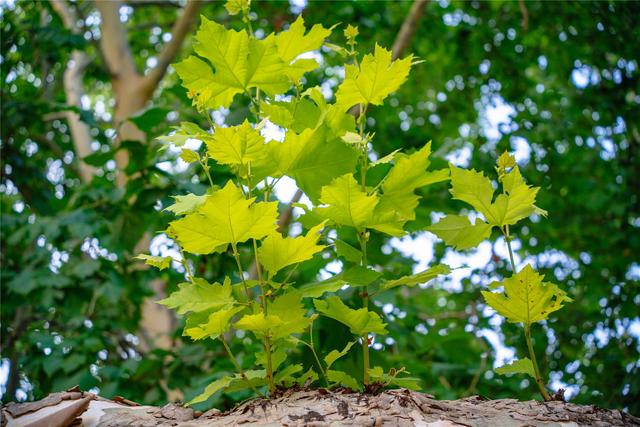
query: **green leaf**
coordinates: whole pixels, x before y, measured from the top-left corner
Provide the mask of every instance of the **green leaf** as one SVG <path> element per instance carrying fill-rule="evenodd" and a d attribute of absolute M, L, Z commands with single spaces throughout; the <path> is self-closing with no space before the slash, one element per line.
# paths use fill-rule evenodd
<path fill-rule="evenodd" d="M 172 212 L 177 215 L 183 215 L 191 213 L 197 209 L 201 205 L 206 201 L 207 195 L 203 195 L 199 196 L 191 193 L 183 196 L 172 196 L 175 201 L 175 203 L 168 207 L 163 210 Z"/>
<path fill-rule="evenodd" d="M 353 334 L 361 336 L 370 333 L 387 334 L 386 326 L 380 317 L 377 313 L 368 311 L 366 308 L 356 309 L 352 309 L 345 305 L 339 297 L 335 296 L 331 296 L 323 300 L 316 299 L 314 302 L 316 309 L 325 316 L 332 318 L 348 326 Z"/>
<path fill-rule="evenodd" d="M 283 268 L 295 264 L 311 259 L 313 255 L 323 250 L 325 246 L 317 244 L 324 222 L 310 229 L 306 236 L 290 237 L 283 237 L 280 233 L 276 232 L 267 236 L 258 250 L 258 257 L 265 270 L 271 274 L 270 278 Z"/>
<path fill-rule="evenodd" d="M 517 323 L 521 322 L 528 326 L 534 323 L 548 318 L 549 314 L 562 308 L 563 303 L 573 301 L 556 284 L 542 281 L 545 277 L 535 272 L 528 263 L 520 272 L 513 276 L 504 280 L 504 293 L 482 291 L 482 295 L 490 306 L 510 322 Z"/>
<path fill-rule="evenodd" d="M 405 388 L 412 390 L 420 390 L 420 379 L 411 377 L 400 377 L 399 374 L 409 374 L 403 368 L 397 371 L 393 369 L 388 373 L 383 371 L 382 367 L 377 366 L 373 368 L 369 369 L 369 374 L 372 381 L 382 383 L 386 386 L 393 386 Z"/>
<path fill-rule="evenodd" d="M 275 36 L 270 35 L 261 40 L 249 37 L 246 31 L 227 30 L 223 26 L 203 17 L 201 24 L 195 38 L 195 51 L 201 57 L 209 61 L 215 71 L 204 61 L 192 55 L 174 67 L 194 101 L 200 109 L 209 108 L 228 107 L 233 100 L 234 96 L 240 93 L 247 93 L 253 88 L 259 88 L 271 96 L 284 92 L 306 72 L 318 67 L 317 61 L 306 59 L 296 59 L 299 55 L 308 51 L 318 49 L 329 32 L 317 24 L 304 36 L 304 22 L 301 17 L 286 31 Z M 242 5 L 232 4 L 231 11 L 237 11 Z"/>
<path fill-rule="evenodd" d="M 284 323 L 278 316 L 271 314 L 266 315 L 262 313 L 251 314 L 245 315 L 234 324 L 237 329 L 251 331 L 257 336 L 261 338 L 271 334 L 270 332 Z"/>
<path fill-rule="evenodd" d="M 154 256 L 145 254 L 140 254 L 134 258 L 145 261 L 145 264 L 158 268 L 159 270 L 163 270 L 170 267 L 172 261 L 172 257 L 167 256 L 167 257 Z"/>
<path fill-rule="evenodd" d="M 194 151 L 189 149 L 183 149 L 180 154 L 180 158 L 187 163 L 192 163 L 199 162 L 200 158 L 198 154 Z"/>
<path fill-rule="evenodd" d="M 503 184 L 504 194 L 500 194 L 495 200 L 493 209 L 499 226 L 512 225 L 516 223 L 520 220 L 529 216 L 536 211 L 535 201 L 539 188 L 529 186 L 525 183 L 517 165 L 509 173 L 505 175 L 502 181 Z"/>
<path fill-rule="evenodd" d="M 228 393 L 247 389 L 252 386 L 257 387 L 264 385 L 266 377 L 266 372 L 263 370 L 246 370 L 244 372 L 246 379 L 239 373 L 232 376 L 226 376 L 216 380 L 207 386 L 203 392 L 187 403 L 190 406 L 205 401 L 219 391 L 224 390 Z"/>
<path fill-rule="evenodd" d="M 338 256 L 343 258 L 348 261 L 355 263 L 360 263 L 362 259 L 362 252 L 358 249 L 355 248 L 342 240 L 336 239 L 335 244 L 336 251 Z"/>
<path fill-rule="evenodd" d="M 209 314 L 206 323 L 200 323 L 193 327 L 189 321 L 186 327 L 185 325 L 184 335 L 188 336 L 195 340 L 199 340 L 205 338 L 215 339 L 228 330 L 230 326 L 232 317 L 236 314 L 244 309 L 244 307 L 231 307 L 229 308 L 224 308 Z"/>
<path fill-rule="evenodd" d="M 492 227 L 491 225 L 487 224 L 480 219 L 476 218 L 475 224 L 471 224 L 467 216 L 459 215 L 448 215 L 440 220 L 439 222 L 428 227 L 425 229 L 435 234 L 444 241 L 447 245 L 452 246 L 458 250 L 463 250 L 475 247 L 490 236 Z"/>
<path fill-rule="evenodd" d="M 535 378 L 535 373 L 533 365 L 529 358 L 525 358 L 521 359 L 517 359 L 513 361 L 509 364 L 504 365 L 493 370 L 500 375 L 515 374 L 520 373 L 529 375 L 531 378 Z"/>
<path fill-rule="evenodd" d="M 173 231 L 182 248 L 187 252 L 206 254 L 225 247 L 229 244 L 234 246 L 250 239 L 261 239 L 276 230 L 277 212 L 277 202 L 254 202 L 255 198 L 245 199 L 241 191 L 230 180 L 223 189 L 211 193 L 203 204 L 198 207 L 196 211 L 170 224 Z"/>
<path fill-rule="evenodd" d="M 275 340 L 286 338 L 294 334 L 298 334 L 304 332 L 309 326 L 311 322 L 310 318 L 306 316 L 307 310 L 302 303 L 302 295 L 299 291 L 295 290 L 279 296 L 269 304 L 269 313 L 278 316 L 282 323 L 273 329 L 272 339 Z"/>
<path fill-rule="evenodd" d="M 379 203 L 376 207 L 373 220 L 370 227 L 391 235 L 404 235 L 404 223 L 415 219 L 415 210 L 419 202 L 419 196 L 415 194 L 415 190 L 426 185 L 448 180 L 449 176 L 448 170 L 443 170 L 431 172 L 425 172 L 430 163 L 431 143 L 429 142 L 420 150 L 410 155 L 396 154 L 395 165 L 383 179 L 381 187 L 382 192 Z"/>
<path fill-rule="evenodd" d="M 331 351 L 324 359 L 327 369 L 328 369 L 332 366 L 335 361 L 341 358 L 346 355 L 351 348 L 356 342 L 357 341 L 354 341 L 347 344 L 342 351 L 334 350 Z"/>
<path fill-rule="evenodd" d="M 278 49 L 278 53 L 280 57 L 285 63 L 289 64 L 293 61 L 300 55 L 306 52 L 317 50 L 321 47 L 324 41 L 331 33 L 331 29 L 326 29 L 320 24 L 315 25 L 305 34 L 306 29 L 302 15 L 299 15 L 297 19 L 292 23 L 287 31 L 279 33 L 276 37 L 276 44 Z"/>
<path fill-rule="evenodd" d="M 198 312 L 210 309 L 218 309 L 236 302 L 232 296 L 232 289 L 230 279 L 226 277 L 222 285 L 218 283 L 210 284 L 205 280 L 200 278 L 196 278 L 194 283 L 182 283 L 178 285 L 178 291 L 174 292 L 167 298 L 158 301 L 156 302 L 176 310 L 178 314 L 184 314 L 191 311 Z"/>
<path fill-rule="evenodd" d="M 321 193 L 320 202 L 328 206 L 315 209 L 319 215 L 336 223 L 336 224 L 348 226 L 360 229 L 363 228 L 372 221 L 373 213 L 378 202 L 377 196 L 368 196 L 356 181 L 352 174 L 347 174 L 333 180 L 331 184 L 323 187 Z"/>
<path fill-rule="evenodd" d="M 249 8 L 249 0 L 227 0 L 225 4 L 225 8 L 230 15 L 236 15 L 242 13 L 248 12 Z"/>
<path fill-rule="evenodd" d="M 354 149 L 348 146 L 333 135 L 326 123 L 314 129 L 307 129 L 299 134 L 289 131 L 282 143 L 273 142 L 269 144 L 271 152 L 269 164 L 276 166 L 276 173 L 269 174 L 275 177 L 286 175 L 292 177 L 302 191 L 314 201 L 318 199 L 322 187 L 328 184 L 337 177 L 353 170 L 356 164 L 358 155 Z"/>
<path fill-rule="evenodd" d="M 500 225 L 500 222 L 494 214 L 492 207 L 492 202 L 494 190 L 491 181 L 483 173 L 473 170 L 466 170 L 450 165 L 451 181 L 452 187 L 450 191 L 454 199 L 464 201 L 483 214 L 490 224 Z"/>
<path fill-rule="evenodd" d="M 439 264 L 417 274 L 402 277 L 398 279 L 384 282 L 381 286 L 381 290 L 388 290 L 403 285 L 411 287 L 416 285 L 425 283 L 441 275 L 450 274 L 450 269 L 447 265 Z"/>
<path fill-rule="evenodd" d="M 367 286 L 379 278 L 381 274 L 373 270 L 360 266 L 355 266 L 324 281 L 302 285 L 299 289 L 304 297 L 316 298 L 321 296 L 325 293 L 336 292 L 346 285 L 358 287 Z"/>
<path fill-rule="evenodd" d="M 218 379 L 209 384 L 201 394 L 195 397 L 186 404 L 188 405 L 193 405 L 205 401 L 218 392 L 229 386 L 233 382 L 237 379 L 233 378 L 235 377 L 225 376 Z"/>
<path fill-rule="evenodd" d="M 229 127 L 216 127 L 213 136 L 205 141 L 206 143 L 209 156 L 221 164 L 240 166 L 247 166 L 250 162 L 253 164 L 265 156 L 267 150 L 264 139 L 257 130 L 253 128 L 246 119 L 241 125 Z"/>
<path fill-rule="evenodd" d="M 292 364 L 294 365 L 289 365 L 284 368 L 277 373 L 274 378 L 274 382 L 277 384 L 284 384 L 285 386 L 289 386 L 295 382 L 293 375 L 303 370 L 303 364 Z"/>
<path fill-rule="evenodd" d="M 145 133 L 149 133 L 157 126 L 161 123 L 165 123 L 166 116 L 171 111 L 165 108 L 153 107 L 136 114 L 128 119 L 135 124 L 138 129 Z"/>
<path fill-rule="evenodd" d="M 361 387 L 356 380 L 345 372 L 341 371 L 331 370 L 327 370 L 326 373 L 327 379 L 330 383 L 334 384 L 338 384 L 342 386 L 347 387 L 355 391 L 361 390 Z"/>
<path fill-rule="evenodd" d="M 413 57 L 410 55 L 404 59 L 392 61 L 391 51 L 385 49 L 376 44 L 374 54 L 366 54 L 359 66 L 355 65 L 345 65 L 345 79 L 338 89 L 336 96 L 336 102 L 346 110 L 357 104 L 366 104 L 381 105 L 384 99 L 390 94 L 396 91 L 405 81 L 410 70 Z"/>

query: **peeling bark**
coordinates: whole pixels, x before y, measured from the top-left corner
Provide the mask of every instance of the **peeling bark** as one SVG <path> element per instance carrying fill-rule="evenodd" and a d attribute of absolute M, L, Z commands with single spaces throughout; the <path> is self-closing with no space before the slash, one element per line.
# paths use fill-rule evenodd
<path fill-rule="evenodd" d="M 225 413 L 213 409 L 203 413 L 172 403 L 162 407 L 140 406 L 123 398 L 118 398 L 113 401 L 75 391 L 53 394 L 41 401 L 21 404 L 9 404 L 1 411 L 9 426 L 30 425 L 66 426 L 63 415 L 73 413 L 75 418 L 82 407 L 81 425 L 89 427 L 98 426 L 111 427 L 134 426 L 177 426 L 181 427 L 250 425 L 255 426 L 414 426 L 448 427 L 469 426 L 477 427 L 502 426 L 506 427 L 541 426 L 640 426 L 640 419 L 618 410 L 601 409 L 591 405 L 579 405 L 557 401 L 546 402 L 534 401 L 520 402 L 514 399 L 489 400 L 476 396 L 458 400 L 436 400 L 433 396 L 403 389 L 391 390 L 374 395 L 321 389 L 304 391 L 288 391 L 274 399 L 255 399 L 244 403 Z M 45 419 L 41 417 L 45 412 L 49 416 Z"/>

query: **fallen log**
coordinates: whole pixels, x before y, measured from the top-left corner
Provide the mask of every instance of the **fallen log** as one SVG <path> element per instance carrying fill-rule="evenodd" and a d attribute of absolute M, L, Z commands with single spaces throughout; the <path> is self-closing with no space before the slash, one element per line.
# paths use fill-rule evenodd
<path fill-rule="evenodd" d="M 485 426 L 640 426 L 640 419 L 619 410 L 602 409 L 591 405 L 580 405 L 558 401 L 545 402 L 508 399 L 490 400 L 477 396 L 456 400 L 438 400 L 427 394 L 401 389 L 384 391 L 378 394 L 363 394 L 346 391 L 314 390 L 290 390 L 273 399 L 252 399 L 225 413 L 214 409 L 204 413 L 173 403 L 160 407 L 142 406 L 122 398 L 111 400 L 73 389 L 66 392 L 55 393 L 40 401 L 25 403 L 11 403 L 2 407 L 2 426 L 61 427 L 76 425 L 88 427 L 157 426 L 195 427 L 248 425 L 257 426 L 428 426 L 432 427 Z"/>

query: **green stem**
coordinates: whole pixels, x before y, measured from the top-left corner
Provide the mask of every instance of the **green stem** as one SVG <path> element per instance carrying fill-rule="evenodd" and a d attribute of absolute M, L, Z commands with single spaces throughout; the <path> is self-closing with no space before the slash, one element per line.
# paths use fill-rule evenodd
<path fill-rule="evenodd" d="M 539 388 L 540 392 L 542 396 L 545 401 L 550 401 L 551 398 L 547 391 L 544 383 L 540 374 L 540 373 L 535 353 L 534 352 L 531 336 L 530 324 L 524 326 L 525 333 L 525 337 L 530 357 L 534 370 L 535 380 Z"/>
<path fill-rule="evenodd" d="M 210 176 L 209 168 L 207 164 L 201 160 L 199 161 L 206 175 L 209 182 L 211 188 L 215 187 L 214 186 L 211 175 Z"/>
<path fill-rule="evenodd" d="M 363 382 L 365 386 L 369 384 L 369 367 L 370 363 L 369 356 L 369 339 L 368 332 L 362 336 L 363 366 Z M 362 266 L 366 268 L 368 264 L 366 244 L 366 231 L 358 232 L 358 237 L 360 244 L 362 255 Z M 368 310 L 369 306 L 369 298 L 368 289 L 365 288 L 362 296 L 363 302 L 363 307 Z"/>
<path fill-rule="evenodd" d="M 182 257 L 181 262 L 181 263 L 185 269 L 187 276 L 192 284 L 196 283 L 195 282 L 194 277 L 191 272 L 190 268 L 187 262 L 184 252 L 182 248 L 180 248 L 180 253 Z"/>
<path fill-rule="evenodd" d="M 327 375 L 320 361 L 316 351 L 315 349 L 313 335 L 313 319 L 310 325 L 310 342 L 308 345 L 312 352 L 315 358 L 317 364 L 324 379 L 326 386 L 329 387 L 329 384 Z"/>
<path fill-rule="evenodd" d="M 223 344 L 226 351 L 234 366 L 241 376 L 247 383 L 252 390 L 258 395 L 265 398 L 264 394 L 259 391 L 248 378 L 242 368 L 237 361 L 235 357 L 227 343 L 221 335 L 219 338 Z"/>
<path fill-rule="evenodd" d="M 514 257 L 512 248 L 511 243 L 512 238 L 509 233 L 509 229 L 508 225 L 504 228 L 503 232 L 508 249 L 512 269 L 512 273 L 515 275 L 517 273 L 516 266 L 514 261 Z"/>
<path fill-rule="evenodd" d="M 232 252 L 234 259 L 235 259 L 238 270 L 248 301 L 252 300 L 251 299 L 251 296 L 248 289 L 244 276 L 244 272 L 241 265 L 240 257 L 235 244 L 232 244 Z"/>
<path fill-rule="evenodd" d="M 263 311 L 265 318 L 268 314 L 268 305 L 266 292 L 261 267 L 258 256 L 258 251 L 256 239 L 253 239 L 253 247 L 255 260 L 256 270 L 261 291 L 261 295 L 260 297 Z M 273 377 L 272 356 L 270 339 L 269 334 L 265 336 L 264 346 L 267 359 L 267 376 L 269 387 L 269 393 L 271 396 L 275 388 Z"/>

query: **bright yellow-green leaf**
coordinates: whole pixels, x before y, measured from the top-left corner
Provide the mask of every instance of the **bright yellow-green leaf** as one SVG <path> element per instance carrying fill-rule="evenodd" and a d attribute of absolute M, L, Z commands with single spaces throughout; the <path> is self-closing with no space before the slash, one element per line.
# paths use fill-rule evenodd
<path fill-rule="evenodd" d="M 490 225 L 501 227 L 514 224 L 535 212 L 546 216 L 546 212 L 536 207 L 534 203 L 539 188 L 527 186 L 517 166 L 513 166 L 512 170 L 501 177 L 504 193 L 497 196 L 492 203 L 494 191 L 490 180 L 481 173 L 471 170 L 464 170 L 451 165 L 451 182 L 452 186 L 451 193 L 454 199 L 461 200 L 469 204 L 484 215 Z"/>
<path fill-rule="evenodd" d="M 345 305 L 339 297 L 335 296 L 331 296 L 323 300 L 316 299 L 314 302 L 317 311 L 328 317 L 332 318 L 348 326 L 353 334 L 361 336 L 369 333 L 386 334 L 387 332 L 385 325 L 379 315 L 374 312 L 369 311 L 365 308 L 357 309 L 352 309 Z"/>
<path fill-rule="evenodd" d="M 355 266 L 343 272 L 328 279 L 318 282 L 305 284 L 299 288 L 302 293 L 303 297 L 316 298 L 321 296 L 326 293 L 336 292 L 346 285 L 354 287 L 360 287 L 367 286 L 380 278 L 381 274 L 373 270 L 359 266 Z"/>
<path fill-rule="evenodd" d="M 229 278 L 225 278 L 224 284 L 215 283 L 210 285 L 206 280 L 200 278 L 196 278 L 194 283 L 183 283 L 179 285 L 179 289 L 166 298 L 157 302 L 168 307 L 168 308 L 175 309 L 178 314 L 184 314 L 188 312 L 198 312 L 210 309 L 217 309 L 234 303 L 235 301 L 232 295 L 232 288 Z"/>
<path fill-rule="evenodd" d="M 134 258 L 145 261 L 145 264 L 158 268 L 159 270 L 163 270 L 171 266 L 172 258 L 167 256 L 167 257 L 154 256 L 145 254 L 140 254 Z"/>
<path fill-rule="evenodd" d="M 535 272 L 528 263 L 520 272 L 513 276 L 504 280 L 504 293 L 486 291 L 482 291 L 482 295 L 490 306 L 510 322 L 515 323 L 523 323 L 527 325 L 546 319 L 549 314 L 562 308 L 563 303 L 573 301 L 556 285 L 549 282 L 543 282 L 544 276 Z"/>
<path fill-rule="evenodd" d="M 494 191 L 491 181 L 483 173 L 473 170 L 466 170 L 450 165 L 451 179 L 451 183 L 452 187 L 450 191 L 454 199 L 463 201 L 469 204 L 476 210 L 482 213 L 490 224 L 499 225 L 499 219 L 493 214 L 492 202 Z"/>
<path fill-rule="evenodd" d="M 200 57 L 209 61 L 211 66 L 199 58 L 191 56 L 184 61 L 174 66 L 190 95 L 200 108 L 209 108 L 228 107 L 237 93 L 247 93 L 253 88 L 259 88 L 271 96 L 284 92 L 306 72 L 317 67 L 317 61 L 310 59 L 297 59 L 300 54 L 319 48 L 330 31 L 317 24 L 305 35 L 304 21 L 299 17 L 288 30 L 277 35 L 270 35 L 261 40 L 249 37 L 246 31 L 229 30 L 218 24 L 203 17 L 201 25 L 196 35 L 195 51 Z M 230 12 L 241 12 L 245 6 L 242 2 L 235 1 L 227 4 Z"/>
<path fill-rule="evenodd" d="M 272 314 L 264 315 L 264 313 L 257 313 L 255 314 L 249 314 L 242 317 L 235 323 L 235 327 L 238 329 L 250 331 L 260 338 L 272 334 L 269 332 L 276 329 L 284 323 L 278 316 Z"/>
<path fill-rule="evenodd" d="M 529 358 L 525 358 L 521 359 L 517 359 L 513 361 L 509 364 L 504 365 L 493 370 L 500 375 L 521 373 L 529 375 L 531 378 L 535 378 L 535 373 L 533 365 Z"/>
<path fill-rule="evenodd" d="M 368 53 L 361 62 L 359 67 L 355 65 L 345 65 L 345 79 L 338 89 L 336 96 L 337 104 L 340 104 L 345 111 L 357 104 L 366 104 L 381 105 L 384 99 L 390 94 L 396 91 L 405 81 L 410 70 L 413 57 L 410 55 L 406 58 L 393 61 L 391 51 L 385 49 L 376 44 L 374 55 Z"/>
<path fill-rule="evenodd" d="M 249 162 L 254 163 L 266 155 L 266 146 L 263 138 L 258 131 L 251 126 L 246 119 L 241 125 L 229 127 L 216 127 L 213 136 L 205 141 L 207 145 L 207 149 L 209 156 L 221 164 L 246 166 Z"/>
<path fill-rule="evenodd" d="M 498 158 L 496 168 L 498 172 L 499 177 L 500 181 L 504 175 L 509 168 L 516 166 L 515 157 L 506 151 Z"/>
<path fill-rule="evenodd" d="M 298 186 L 313 200 L 317 200 L 320 194 L 320 189 L 331 182 L 335 178 L 353 170 L 357 161 L 357 154 L 355 150 L 334 136 L 328 124 L 324 124 L 314 129 L 306 129 L 302 133 L 288 132 L 283 143 L 273 142 L 269 144 L 271 151 L 271 163 L 277 165 L 277 173 L 272 176 L 286 175 L 295 179 Z"/>
<path fill-rule="evenodd" d="M 183 149 L 180 154 L 180 158 L 184 161 L 188 163 L 191 163 L 198 162 L 200 159 L 199 155 L 195 151 L 188 149 Z"/>
<path fill-rule="evenodd" d="M 425 172 L 430 163 L 429 157 L 431 153 L 431 143 L 429 142 L 420 150 L 410 155 L 399 154 L 395 155 L 395 164 L 383 180 L 381 187 L 382 193 L 374 214 L 374 219 L 369 227 L 391 235 L 404 235 L 403 227 L 406 222 L 415 219 L 415 211 L 420 198 L 415 194 L 415 190 L 426 185 L 447 180 L 449 176 L 448 170 Z"/>
<path fill-rule="evenodd" d="M 297 58 L 301 54 L 307 52 L 317 50 L 321 47 L 324 41 L 331 33 L 330 29 L 325 29 L 322 25 L 316 24 L 305 34 L 306 28 L 301 14 L 290 26 L 288 30 L 280 33 L 275 37 L 275 41 L 280 58 L 288 65 Z"/>
<path fill-rule="evenodd" d="M 471 224 L 467 216 L 459 215 L 448 215 L 440 220 L 439 222 L 428 227 L 425 229 L 435 234 L 444 241 L 447 245 L 452 246 L 459 250 L 463 250 L 475 247 L 484 240 L 490 236 L 491 232 L 492 226 L 486 223 L 480 219 L 476 218 L 475 224 Z"/>
<path fill-rule="evenodd" d="M 254 202 L 255 199 L 245 199 L 241 191 L 229 181 L 223 189 L 211 193 L 203 204 L 194 212 L 170 224 L 182 248 L 188 252 L 205 254 L 230 244 L 234 245 L 252 239 L 261 239 L 276 230 L 277 212 L 277 202 Z"/>
<path fill-rule="evenodd" d="M 291 291 L 276 298 L 269 305 L 269 315 L 276 315 L 282 322 L 278 327 L 273 329 L 272 334 L 273 340 L 283 339 L 292 335 L 304 332 L 310 325 L 311 319 L 306 316 L 307 311 L 302 303 L 302 294 L 297 291 Z"/>
<path fill-rule="evenodd" d="M 284 267 L 302 262 L 312 258 L 313 255 L 323 250 L 325 246 L 317 244 L 321 231 L 324 226 L 324 223 L 310 229 L 306 236 L 288 237 L 283 237 L 280 233 L 276 232 L 267 236 L 258 250 L 258 257 L 265 270 L 274 275 Z"/>
<path fill-rule="evenodd" d="M 526 184 L 517 166 L 514 166 L 512 170 L 503 177 L 502 181 L 504 193 L 498 196 L 494 203 L 493 210 L 498 221 L 498 226 L 512 225 L 536 212 L 535 200 L 539 189 L 538 187 L 532 187 Z M 546 217 L 546 212 L 541 210 L 544 214 Z"/>
<path fill-rule="evenodd" d="M 326 364 L 326 368 L 328 369 L 332 366 L 335 361 L 341 358 L 346 355 L 351 348 L 356 342 L 357 341 L 352 341 L 354 342 L 350 342 L 344 347 L 343 351 L 333 350 L 326 356 L 325 356 L 324 360 Z"/>
<path fill-rule="evenodd" d="M 201 205 L 206 201 L 207 195 L 203 195 L 199 196 L 191 193 L 183 196 L 172 196 L 175 201 L 176 202 L 163 210 L 172 212 L 177 215 L 183 215 L 188 214 L 194 211 Z"/>
<path fill-rule="evenodd" d="M 380 366 L 376 366 L 376 367 L 369 369 L 369 374 L 372 381 L 379 382 L 389 386 L 393 386 L 405 388 L 412 390 L 420 390 L 420 379 L 411 377 L 401 376 L 400 375 L 410 374 L 402 368 L 398 370 L 391 369 L 389 373 L 385 372 Z"/>
<path fill-rule="evenodd" d="M 225 8 L 230 15 L 236 15 L 240 13 L 243 13 L 249 10 L 249 0 L 227 0 L 225 4 Z"/>
<path fill-rule="evenodd" d="M 439 264 L 428 269 L 416 274 L 402 277 L 398 279 L 387 281 L 381 285 L 381 289 L 384 290 L 391 289 L 400 286 L 405 286 L 412 287 L 419 284 L 423 284 L 441 275 L 445 275 L 450 273 L 450 269 L 447 265 Z"/>
<path fill-rule="evenodd" d="M 350 24 L 348 24 L 344 31 L 344 35 L 347 40 L 350 41 L 354 41 L 357 36 L 358 36 L 359 32 L 358 28 L 357 26 L 353 26 Z"/>
<path fill-rule="evenodd" d="M 322 188 L 320 202 L 328 206 L 314 209 L 320 216 L 329 219 L 337 224 L 359 228 L 365 227 L 372 222 L 373 214 L 378 201 L 375 195 L 368 196 L 356 181 L 352 174 L 347 174 L 335 179 L 330 185 L 328 185 Z"/>
<path fill-rule="evenodd" d="M 198 325 L 184 328 L 184 335 L 188 336 L 195 340 L 207 338 L 215 339 L 229 329 L 231 318 L 240 311 L 244 309 L 244 307 L 230 307 L 221 309 L 210 314 L 204 323 L 196 324 Z"/>
<path fill-rule="evenodd" d="M 342 386 L 347 387 L 353 390 L 357 391 L 361 390 L 361 387 L 355 379 L 344 371 L 328 370 L 326 372 L 327 379 L 330 383 L 334 384 L 338 384 Z"/>

